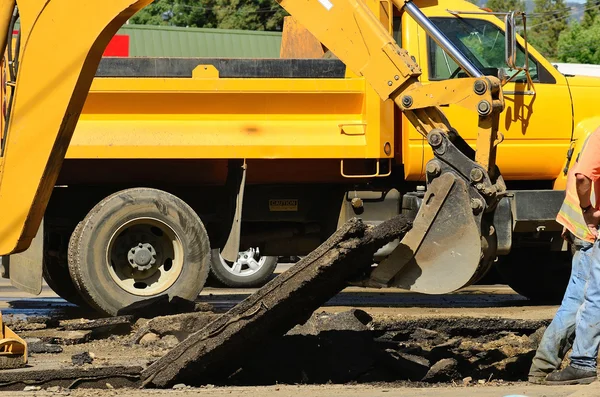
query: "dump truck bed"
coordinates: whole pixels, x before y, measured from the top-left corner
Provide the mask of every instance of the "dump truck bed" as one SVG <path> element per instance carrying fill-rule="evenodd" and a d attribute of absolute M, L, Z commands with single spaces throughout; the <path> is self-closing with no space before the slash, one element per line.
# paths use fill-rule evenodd
<path fill-rule="evenodd" d="M 67 153 L 67 159 L 150 158 L 156 159 L 307 158 L 349 159 L 356 158 L 392 158 L 392 151 L 384 152 L 384 146 L 393 147 L 394 128 L 392 104 L 385 104 L 368 88 L 363 78 L 345 77 L 346 68 L 340 61 L 333 59 L 273 59 L 259 60 L 245 59 L 133 58 L 129 59 L 105 58 L 101 62 Z"/>

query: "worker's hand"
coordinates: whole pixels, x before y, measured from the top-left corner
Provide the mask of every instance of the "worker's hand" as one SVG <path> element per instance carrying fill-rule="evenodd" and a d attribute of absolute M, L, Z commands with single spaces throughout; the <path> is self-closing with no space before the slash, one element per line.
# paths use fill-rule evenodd
<path fill-rule="evenodd" d="M 584 219 L 588 228 L 594 237 L 598 237 L 598 226 L 600 223 L 600 210 L 595 209 L 594 211 L 587 211 L 589 212 L 583 214 Z"/>
<path fill-rule="evenodd" d="M 573 244 L 574 243 L 572 234 L 571 233 L 566 227 L 563 227 L 561 234 L 562 239 L 571 244 Z"/>

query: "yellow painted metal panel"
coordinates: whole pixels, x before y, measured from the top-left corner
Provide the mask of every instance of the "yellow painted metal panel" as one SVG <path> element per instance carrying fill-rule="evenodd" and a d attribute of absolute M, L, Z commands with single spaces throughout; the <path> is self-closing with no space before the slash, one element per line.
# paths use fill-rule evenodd
<path fill-rule="evenodd" d="M 16 92 L 8 126 L 9 130 L 2 164 L 0 181 L 0 256 L 23 251 L 27 248 L 37 232 L 85 98 L 104 49 L 111 38 L 124 21 L 145 5 L 150 0 L 107 0 L 100 2 L 93 0 L 30 0 L 19 3 L 22 36 L 19 68 L 16 80 Z M 68 52 L 59 50 L 68 47 Z"/>
<path fill-rule="evenodd" d="M 67 158 L 262 158 L 368 158 L 391 157 L 383 152 L 385 143 L 393 144 L 393 103 L 382 101 L 372 88 L 367 89 L 364 78 L 330 79 L 223 79 L 95 78 L 67 154 Z M 344 126 L 358 127 L 362 134 L 344 132 Z"/>

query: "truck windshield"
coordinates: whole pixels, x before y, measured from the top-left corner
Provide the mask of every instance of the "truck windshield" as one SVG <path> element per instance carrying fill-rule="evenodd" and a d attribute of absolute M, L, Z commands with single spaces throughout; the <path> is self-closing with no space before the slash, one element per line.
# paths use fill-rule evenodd
<path fill-rule="evenodd" d="M 504 33 L 499 27 L 488 21 L 478 19 L 462 18 L 435 18 L 429 18 L 448 38 L 462 52 L 486 75 L 498 76 L 498 69 L 503 69 L 508 76 L 512 76 L 516 71 L 509 68 L 505 61 L 505 42 Z M 441 80 L 469 76 L 428 36 L 428 46 L 429 76 L 430 80 Z M 537 64 L 530 55 L 529 62 L 529 71 L 533 80 L 538 80 Z M 516 61 L 517 65 L 524 65 L 525 54 L 521 47 L 517 45 L 517 52 Z M 525 72 L 521 72 L 512 80 L 518 82 L 526 82 Z"/>

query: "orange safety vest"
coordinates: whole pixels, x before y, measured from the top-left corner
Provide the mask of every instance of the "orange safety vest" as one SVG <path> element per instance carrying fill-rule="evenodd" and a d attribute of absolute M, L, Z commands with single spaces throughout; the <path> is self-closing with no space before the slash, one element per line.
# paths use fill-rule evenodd
<path fill-rule="evenodd" d="M 589 230 L 584 220 L 576 189 L 576 178 L 573 171 L 574 165 L 569 171 L 566 190 L 566 195 L 556 219 L 557 222 L 566 228 L 575 236 L 582 240 L 587 241 L 592 243 L 595 242 L 595 238 Z M 594 188 L 592 188 L 591 198 L 591 202 L 595 203 L 595 197 Z M 583 144 L 580 154 L 584 150 L 589 138 L 589 135 Z"/>

